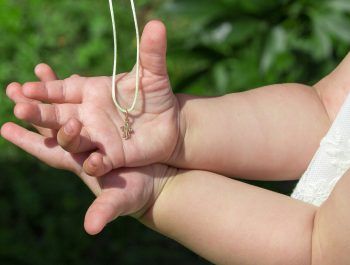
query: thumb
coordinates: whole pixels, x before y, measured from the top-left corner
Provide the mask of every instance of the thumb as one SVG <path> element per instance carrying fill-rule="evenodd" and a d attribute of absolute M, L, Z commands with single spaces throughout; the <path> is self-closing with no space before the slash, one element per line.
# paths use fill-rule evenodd
<path fill-rule="evenodd" d="M 91 205 L 87 211 L 85 217 L 84 226 L 87 233 L 91 235 L 95 235 L 101 232 L 106 225 L 114 219 L 119 216 L 123 209 L 123 204 L 125 203 L 122 196 L 118 193 L 116 194 L 112 191 L 104 191 L 99 195 Z"/>
<path fill-rule="evenodd" d="M 167 75 L 166 58 L 167 41 L 166 38 L 166 29 L 164 24 L 160 21 L 153 20 L 148 23 L 145 27 L 141 38 L 140 49 L 140 58 L 141 64 L 143 69 L 149 71 L 154 74 L 159 75 Z"/>

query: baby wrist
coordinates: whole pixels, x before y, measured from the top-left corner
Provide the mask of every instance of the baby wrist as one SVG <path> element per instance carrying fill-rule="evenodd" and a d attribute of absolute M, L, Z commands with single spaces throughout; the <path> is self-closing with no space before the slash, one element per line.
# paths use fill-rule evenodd
<path fill-rule="evenodd" d="M 153 222 L 153 217 L 155 205 L 156 205 L 160 197 L 167 192 L 168 188 L 172 182 L 172 181 L 179 173 L 179 169 L 172 167 L 170 167 L 164 166 L 164 171 L 156 173 L 154 173 L 158 175 L 154 176 L 154 190 L 153 195 L 152 197 L 142 209 L 136 213 L 131 216 L 137 219 L 142 223 L 148 226 Z"/>

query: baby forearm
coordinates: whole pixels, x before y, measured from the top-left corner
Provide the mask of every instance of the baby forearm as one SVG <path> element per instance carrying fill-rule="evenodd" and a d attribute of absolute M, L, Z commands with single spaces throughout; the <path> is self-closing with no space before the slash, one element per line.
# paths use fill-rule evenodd
<path fill-rule="evenodd" d="M 215 264 L 259 264 L 310 265 L 311 253 L 311 238 L 315 207 L 289 198 L 285 196 L 245 184 L 213 173 L 200 171 L 181 172 L 167 184 L 151 210 L 143 217 L 142 222 L 153 229 L 177 241 Z"/>
<path fill-rule="evenodd" d="M 328 117 L 318 96 L 311 87 L 295 84 L 282 84 L 264 87 L 241 93 L 236 93 L 214 98 L 202 98 L 185 95 L 178 95 L 182 114 L 185 120 L 186 131 L 182 145 L 171 164 L 178 167 L 213 171 L 224 175 L 254 179 L 297 179 L 306 168 L 322 137 L 326 132 L 329 126 Z"/>
<path fill-rule="evenodd" d="M 345 265 L 350 264 L 349 250 L 350 248 L 350 218 L 349 203 L 350 197 L 349 193 L 350 185 L 350 171 L 347 171 L 339 181 L 327 201 L 321 205 L 316 215 L 315 222 L 315 227 L 313 235 L 313 265 Z"/>

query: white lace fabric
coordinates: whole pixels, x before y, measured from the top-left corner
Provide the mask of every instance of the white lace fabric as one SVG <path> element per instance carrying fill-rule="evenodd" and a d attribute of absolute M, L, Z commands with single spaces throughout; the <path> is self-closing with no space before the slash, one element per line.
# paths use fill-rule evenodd
<path fill-rule="evenodd" d="M 298 183 L 291 196 L 296 199 L 319 206 L 328 198 L 334 187 L 339 180 L 350 167 L 350 96 L 349 94 L 335 120 L 326 135 L 322 140 L 319 147 L 305 172 Z"/>

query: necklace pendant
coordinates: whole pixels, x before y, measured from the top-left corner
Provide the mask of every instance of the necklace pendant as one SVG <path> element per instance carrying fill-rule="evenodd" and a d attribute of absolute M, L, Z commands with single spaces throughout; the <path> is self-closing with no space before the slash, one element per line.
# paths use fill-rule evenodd
<path fill-rule="evenodd" d="M 128 140 L 131 136 L 132 132 L 133 134 L 133 129 L 131 128 L 131 124 L 130 124 L 128 111 L 126 111 L 124 121 L 124 126 L 121 126 L 121 130 L 123 134 L 122 137 L 124 140 Z"/>

